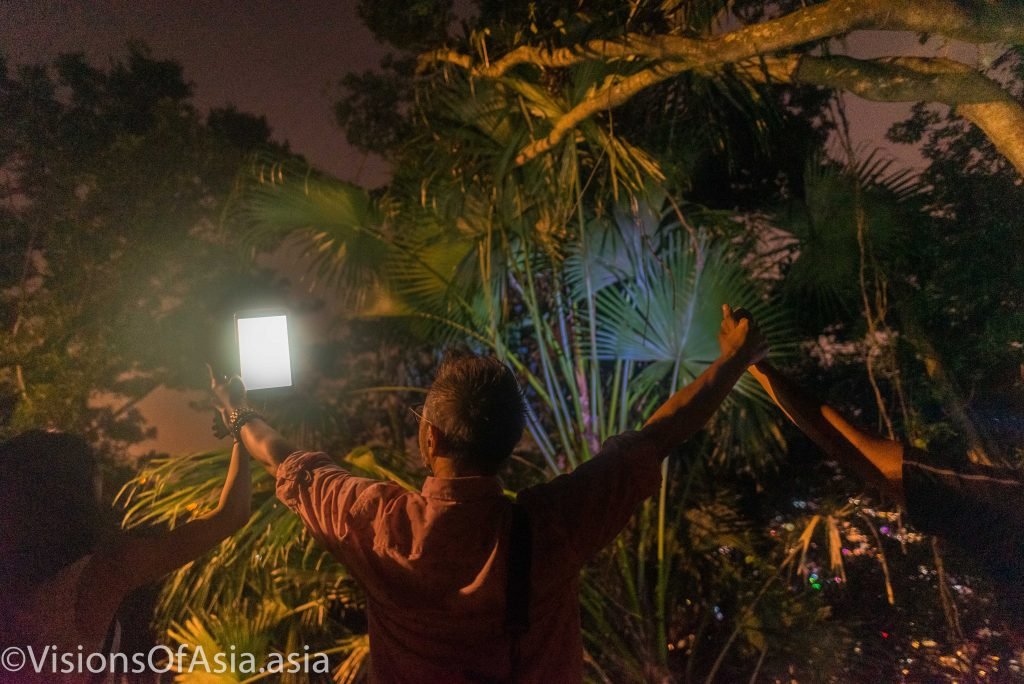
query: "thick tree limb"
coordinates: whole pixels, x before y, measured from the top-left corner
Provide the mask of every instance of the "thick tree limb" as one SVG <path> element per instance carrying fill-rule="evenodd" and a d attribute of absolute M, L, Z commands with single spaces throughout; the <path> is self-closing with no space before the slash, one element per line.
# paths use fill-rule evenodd
<path fill-rule="evenodd" d="M 755 77 L 762 63 L 768 75 L 785 82 L 817 85 L 850 91 L 867 99 L 882 101 L 935 101 L 953 106 L 972 103 L 1013 100 L 998 84 L 963 63 L 945 58 L 886 57 L 869 60 L 863 60 L 842 56 L 819 57 L 807 55 L 791 55 L 752 61 L 738 66 L 749 75 Z"/>
<path fill-rule="evenodd" d="M 890 0 L 880 3 L 883 7 L 888 3 L 893 10 L 883 15 L 883 21 L 876 28 L 886 30 L 901 30 L 942 35 L 953 39 L 971 43 L 984 43 L 995 42 L 1017 44 L 1024 42 L 1024 5 L 1016 0 Z"/>
<path fill-rule="evenodd" d="M 850 91 L 869 99 L 889 101 L 937 101 L 957 107 L 959 112 L 981 128 L 1024 176 L 1024 110 L 996 84 L 966 66 L 946 60 L 924 60 L 912 58 L 867 61 L 806 57 L 796 54 L 775 58 L 776 53 L 861 29 L 925 32 L 971 42 L 1024 43 L 1024 4 L 1007 0 L 829 0 L 768 21 L 710 37 L 696 38 L 669 35 L 649 36 L 631 33 L 618 40 L 595 40 L 575 47 L 554 49 L 522 45 L 496 61 L 475 66 L 471 57 L 452 51 L 437 51 L 420 56 L 420 69 L 439 63 L 453 63 L 482 78 L 498 78 L 515 66 L 526 63 L 545 68 L 562 68 L 585 61 L 645 60 L 652 65 L 598 89 L 558 119 L 549 134 L 527 146 L 517 155 L 516 164 L 522 164 L 554 147 L 581 122 L 599 112 L 619 106 L 644 89 L 687 70 L 720 68 L 728 64 L 741 64 L 757 58 L 770 65 L 767 73 L 777 81 L 811 83 Z"/>
<path fill-rule="evenodd" d="M 892 102 L 936 102 L 955 107 L 960 114 L 983 130 L 999 151 L 1024 177 L 1024 108 L 995 82 L 965 64 L 944 58 L 893 57 L 870 60 L 859 60 L 843 56 L 821 57 L 795 54 L 786 56 L 752 59 L 736 65 L 738 70 L 754 80 L 813 85 L 848 91 L 870 100 Z M 579 123 L 599 112 L 619 106 L 644 89 L 687 70 L 690 65 L 680 62 L 663 62 L 598 90 L 560 118 L 547 136 L 533 142 L 522 150 L 515 160 L 520 165 L 554 147 Z"/>
<path fill-rule="evenodd" d="M 747 75 L 760 80 L 817 85 L 851 92 L 866 99 L 891 102 L 936 102 L 955 107 L 957 112 L 982 129 L 1000 152 L 1024 177 L 1024 108 L 995 82 L 965 64 L 944 58 L 893 57 L 870 60 L 859 60 L 843 56 L 823 57 L 790 55 L 749 62 L 739 66 Z"/>
<path fill-rule="evenodd" d="M 707 67 L 734 62 L 865 29 L 932 33 L 967 42 L 980 43 L 991 42 L 1024 43 L 1024 4 L 1008 0 L 829 0 L 765 22 L 751 25 L 723 34 L 700 38 L 667 35 L 653 36 L 631 33 L 618 40 L 595 40 L 573 47 L 552 49 L 522 45 L 494 62 L 474 66 L 472 57 L 450 50 L 442 50 L 426 53 L 420 57 L 420 70 L 438 63 L 452 63 L 472 71 L 474 75 L 490 78 L 499 77 L 515 66 L 526 63 L 549 68 L 562 68 L 588 60 L 646 59 L 689 62 Z"/>
<path fill-rule="evenodd" d="M 1024 110 L 1018 103 L 1010 101 L 992 101 L 994 102 L 965 104 L 957 108 L 957 112 L 979 127 L 993 143 L 999 152 L 1004 155 L 1016 169 L 1020 175 L 1024 177 Z"/>
<path fill-rule="evenodd" d="M 755 80 L 815 85 L 848 91 L 870 100 L 892 102 L 939 102 L 956 108 L 957 112 L 982 129 L 1000 152 L 1024 177 L 1024 108 L 995 82 L 962 63 L 943 58 L 894 57 L 871 60 L 859 60 L 843 56 L 821 57 L 795 54 L 782 57 L 751 59 L 736 66 L 740 71 Z M 645 88 L 687 70 L 689 65 L 678 62 L 667 62 L 649 68 L 598 90 L 559 119 L 549 134 L 525 147 L 516 158 L 516 164 L 522 164 L 552 148 L 580 122 L 599 112 L 621 105 Z"/>
<path fill-rule="evenodd" d="M 560 68 L 591 60 L 609 61 L 640 58 L 663 61 L 677 61 L 708 66 L 742 60 L 761 53 L 770 52 L 846 33 L 857 28 L 867 28 L 882 20 L 888 5 L 882 0 L 831 0 L 826 3 L 809 7 L 773 20 L 749 26 L 721 35 L 704 38 L 694 38 L 666 35 L 651 37 L 631 32 L 619 40 L 596 40 L 573 47 L 552 49 L 542 47 L 520 46 L 495 62 L 474 66 L 471 57 L 452 51 L 440 50 L 420 56 L 420 70 L 434 63 L 447 62 L 469 69 L 473 75 L 496 79 L 513 67 L 525 63 L 548 68 Z"/>
<path fill-rule="evenodd" d="M 498 78 L 515 66 L 526 63 L 547 68 L 562 68 L 590 60 L 605 61 L 643 57 L 654 59 L 666 59 L 671 56 L 648 45 L 650 38 L 636 34 L 629 34 L 625 39 L 617 41 L 597 40 L 569 48 L 550 49 L 523 45 L 516 48 L 493 63 L 475 66 L 471 57 L 452 50 L 439 50 L 426 53 L 419 57 L 417 69 L 421 72 L 438 63 L 450 63 L 471 71 L 473 75 L 488 78 Z"/>

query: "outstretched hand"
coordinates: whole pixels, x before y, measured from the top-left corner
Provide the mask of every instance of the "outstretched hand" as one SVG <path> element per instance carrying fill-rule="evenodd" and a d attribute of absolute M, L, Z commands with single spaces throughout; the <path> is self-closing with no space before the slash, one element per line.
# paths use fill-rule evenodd
<path fill-rule="evenodd" d="M 246 388 L 239 376 L 221 376 L 219 381 L 211 366 L 207 364 L 210 380 L 210 388 L 215 400 L 215 407 L 219 413 L 225 426 L 229 426 L 229 414 L 234 410 L 245 406 Z"/>
<path fill-rule="evenodd" d="M 723 318 L 718 336 L 722 357 L 740 359 L 745 366 L 753 365 L 763 360 L 768 355 L 769 346 L 749 312 L 743 309 L 732 310 L 729 304 L 723 304 L 722 308 Z"/>
<path fill-rule="evenodd" d="M 272 476 L 276 477 L 278 465 L 297 450 L 270 426 L 266 424 L 258 413 L 251 411 L 240 417 L 236 415 L 237 422 L 233 426 L 230 416 L 233 411 L 240 409 L 248 409 L 246 401 L 246 389 L 240 377 L 217 376 L 208 364 L 211 391 L 215 399 L 215 407 L 223 424 L 225 437 L 229 433 L 228 429 L 235 428 L 235 441 L 241 441 L 245 451 L 256 460 L 261 463 Z M 244 441 L 240 433 L 243 424 L 246 428 Z"/>

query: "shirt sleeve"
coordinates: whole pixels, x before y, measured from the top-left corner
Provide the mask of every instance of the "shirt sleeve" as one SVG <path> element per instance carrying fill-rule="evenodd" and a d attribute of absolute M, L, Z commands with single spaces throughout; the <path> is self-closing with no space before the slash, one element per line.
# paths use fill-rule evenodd
<path fill-rule="evenodd" d="M 620 434 L 607 440 L 598 454 L 578 467 L 571 473 L 559 476 L 547 483 L 526 490 L 519 495 L 531 515 L 542 517 L 544 525 L 550 525 L 562 533 L 567 544 L 574 550 L 581 565 L 612 541 L 632 517 L 639 503 L 657 492 L 661 482 L 661 461 L 668 455 L 641 433 L 633 431 Z"/>
<path fill-rule="evenodd" d="M 325 453 L 299 451 L 290 455 L 277 467 L 276 496 L 300 517 L 306 527 L 316 539 L 351 569 L 360 547 L 373 546 L 374 521 L 383 508 L 383 504 L 395 494 L 395 487 L 386 482 L 354 476 L 331 460 Z"/>
<path fill-rule="evenodd" d="M 923 462 L 927 455 L 917 450 L 907 449 L 903 466 L 903 482 L 907 511 L 912 523 L 922 531 L 945 539 L 976 560 L 980 569 L 999 581 L 1019 583 L 1024 580 L 1024 485 L 1020 473 L 1008 469 L 972 464 L 962 464 L 955 467 L 935 466 Z"/>

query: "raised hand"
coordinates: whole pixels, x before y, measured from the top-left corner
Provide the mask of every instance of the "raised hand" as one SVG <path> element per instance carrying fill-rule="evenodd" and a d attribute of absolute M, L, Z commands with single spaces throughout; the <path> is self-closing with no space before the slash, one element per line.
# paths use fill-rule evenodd
<path fill-rule="evenodd" d="M 210 387 L 215 400 L 215 407 L 219 413 L 225 426 L 231 425 L 227 417 L 233 410 L 245 407 L 246 389 L 240 377 L 236 376 L 229 377 L 222 375 L 219 381 L 211 366 L 207 364 L 210 380 Z"/>
<path fill-rule="evenodd" d="M 749 312 L 743 309 L 732 310 L 729 304 L 723 304 L 722 308 L 723 318 L 718 336 L 722 357 L 727 358 L 736 358 L 748 366 L 758 363 L 767 356 L 769 349 L 767 342 Z"/>

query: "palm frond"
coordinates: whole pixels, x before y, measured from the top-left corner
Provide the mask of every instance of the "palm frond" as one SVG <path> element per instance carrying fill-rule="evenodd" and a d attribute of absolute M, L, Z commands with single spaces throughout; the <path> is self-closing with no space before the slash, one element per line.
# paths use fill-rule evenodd
<path fill-rule="evenodd" d="M 253 514 L 245 527 L 207 554 L 171 574 L 164 585 L 157 611 L 157 625 L 166 625 L 196 606 L 230 606 L 252 594 L 277 595 L 272 570 L 277 567 L 308 563 L 321 567 L 330 567 L 334 577 L 347 577 L 344 569 L 313 542 L 299 519 L 276 499 L 274 479 L 261 470 L 253 475 Z M 189 456 L 163 457 L 152 461 L 118 494 L 124 513 L 123 525 L 135 533 L 145 533 L 146 528 L 178 525 L 215 507 L 230 455 L 226 450 Z M 316 590 L 325 590 L 326 578 L 317 583 Z M 228 565 L 235 569 L 231 572 L 223 572 Z"/>
<path fill-rule="evenodd" d="M 863 243 L 867 252 L 864 258 L 873 259 L 884 268 L 898 268 L 901 261 L 909 257 L 912 247 L 908 238 L 911 222 L 920 217 L 925 188 L 917 175 L 910 170 L 893 168 L 895 163 L 874 150 L 844 166 L 822 158 L 813 158 L 808 161 L 805 177 L 804 201 L 777 215 L 779 225 L 791 232 L 798 242 L 794 245 L 794 258 L 786 276 L 785 285 L 788 294 L 816 303 L 822 313 L 858 310 L 859 306 L 859 273 Z"/>
<path fill-rule="evenodd" d="M 347 654 L 345 659 L 335 670 L 333 674 L 333 681 L 337 684 L 354 684 L 365 671 L 369 654 L 369 639 L 367 634 L 340 640 L 337 647 L 340 652 Z"/>
<path fill-rule="evenodd" d="M 261 672 L 267 661 L 250 663 L 246 656 L 265 658 L 269 654 L 273 629 L 290 614 L 288 608 L 272 598 L 255 603 L 249 602 L 236 606 L 229 612 L 218 614 L 204 610 L 195 612 L 181 624 L 175 622 L 168 631 L 169 639 L 184 646 L 184 659 L 177 664 L 182 667 L 175 675 L 175 681 L 184 684 L 222 684 L 242 682 Z M 222 668 L 217 665 L 218 659 L 226 664 L 234 664 L 236 668 Z"/>
<path fill-rule="evenodd" d="M 278 161 L 257 157 L 241 180 L 241 188 L 230 210 L 230 220 L 239 225 L 244 243 L 254 249 L 269 249 L 284 246 L 281 256 L 305 260 L 311 287 L 323 284 L 333 289 L 337 297 L 347 305 L 358 309 L 368 306 L 386 285 L 383 266 L 389 252 L 382 211 L 363 189 L 342 182 L 293 161 Z"/>

